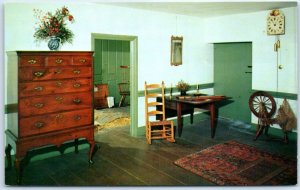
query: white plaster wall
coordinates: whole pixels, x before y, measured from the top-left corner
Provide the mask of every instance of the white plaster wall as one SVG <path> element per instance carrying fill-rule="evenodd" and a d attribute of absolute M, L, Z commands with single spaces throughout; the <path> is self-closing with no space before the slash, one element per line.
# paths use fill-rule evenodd
<path fill-rule="evenodd" d="M 213 51 L 212 44 L 220 42 L 252 42 L 252 89 L 257 90 L 291 93 L 298 93 L 298 81 L 297 42 L 298 23 L 297 18 L 297 8 L 287 8 L 281 9 L 285 17 L 285 34 L 278 37 L 274 36 L 268 36 L 266 32 L 266 18 L 270 11 L 263 11 L 254 13 L 233 15 L 226 16 L 207 19 L 204 20 L 205 32 L 205 42 L 208 44 L 206 50 L 210 52 L 206 54 L 211 56 L 208 60 L 211 66 L 213 63 Z M 295 114 L 297 115 L 297 107 L 298 101 L 292 100 L 288 100 Z M 278 54 L 274 51 L 274 44 L 279 38 L 281 45 Z M 277 109 L 282 103 L 282 99 L 276 99 Z M 257 119 L 252 113 L 252 122 L 257 124 Z M 283 69 L 278 69 L 279 64 L 283 66 Z M 211 76 L 213 76 L 213 68 L 211 71 Z M 276 129 L 280 127 L 275 124 Z"/>
<path fill-rule="evenodd" d="M 263 11 L 254 13 L 233 15 L 207 19 L 204 21 L 205 29 L 205 40 L 207 43 L 230 42 L 243 42 L 248 41 L 252 42 L 253 48 L 252 62 L 253 70 L 252 77 L 253 75 L 252 88 L 259 90 L 275 91 L 291 93 L 297 93 L 297 40 L 296 36 L 297 32 L 297 8 L 284 8 L 286 9 L 281 9 L 285 16 L 286 24 L 286 30 L 285 35 L 280 35 L 281 47 L 278 54 L 279 58 L 278 63 L 283 65 L 283 70 L 277 70 L 277 53 L 274 50 L 274 44 L 277 40 L 276 36 L 268 36 L 266 33 L 266 18 L 270 11 Z M 277 71 L 278 71 L 278 84 L 277 81 Z"/>

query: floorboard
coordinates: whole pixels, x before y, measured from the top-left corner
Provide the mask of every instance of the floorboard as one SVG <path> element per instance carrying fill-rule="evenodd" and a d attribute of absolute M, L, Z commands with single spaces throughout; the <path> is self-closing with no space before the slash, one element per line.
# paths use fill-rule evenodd
<path fill-rule="evenodd" d="M 134 138 L 129 136 L 129 126 L 125 127 L 115 127 L 104 129 L 95 133 L 95 139 L 98 147 L 93 158 L 95 164 L 89 165 L 87 161 L 88 148 L 79 151 L 79 153 L 72 152 L 41 160 L 31 161 L 25 166 L 22 181 L 22 186 L 209 186 L 214 184 L 196 175 L 177 166 L 173 163 L 175 160 L 184 156 L 204 149 L 219 143 L 225 142 L 229 140 L 233 140 L 256 147 L 261 150 L 290 157 L 297 157 L 297 141 L 292 141 L 288 144 L 276 141 L 269 141 L 262 135 L 257 141 L 253 141 L 254 134 L 246 129 L 235 128 L 232 123 L 223 120 L 219 120 L 216 133 L 215 138 L 210 138 L 210 125 L 209 120 L 204 120 L 196 123 L 185 125 L 181 137 L 176 136 L 176 143 L 171 143 L 164 140 L 154 140 L 151 145 L 147 144 L 145 137 L 140 137 Z M 5 170 L 5 184 L 13 186 L 16 185 L 15 169 Z"/>

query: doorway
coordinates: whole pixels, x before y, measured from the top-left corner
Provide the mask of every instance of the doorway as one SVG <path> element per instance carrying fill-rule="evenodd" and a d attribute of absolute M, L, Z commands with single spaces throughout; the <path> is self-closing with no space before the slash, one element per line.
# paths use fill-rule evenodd
<path fill-rule="evenodd" d="M 92 33 L 91 38 L 91 46 L 92 51 L 95 51 L 96 41 L 97 40 L 101 40 L 122 41 L 127 41 L 129 44 L 129 64 L 130 70 L 129 68 L 130 94 L 130 118 L 131 122 L 130 127 L 130 135 L 135 137 L 138 136 L 138 77 L 137 72 L 138 74 L 137 49 L 138 49 L 137 45 L 137 37 L 135 36 L 119 35 L 101 34 L 97 33 Z M 103 80 L 100 78 L 97 79 L 97 76 L 94 76 L 94 81 Z"/>
<path fill-rule="evenodd" d="M 251 123 L 251 112 L 248 105 L 248 100 L 252 92 L 252 42 L 242 42 L 240 43 L 218 43 L 214 44 L 214 83 L 215 81 L 214 90 L 215 95 L 225 95 L 232 98 L 231 99 L 232 102 L 226 105 L 222 106 L 219 110 L 219 115 L 223 117 L 245 122 L 247 123 Z"/>
<path fill-rule="evenodd" d="M 120 90 L 119 86 L 122 84 L 130 83 L 129 71 L 130 67 L 130 41 L 117 40 L 95 39 L 94 64 L 94 84 L 107 84 L 108 86 L 109 96 L 114 97 L 114 103 L 117 107 L 121 99 Z M 123 105 L 130 105 L 129 96 L 128 95 L 125 100 Z M 130 89 L 126 89 L 127 91 Z"/>

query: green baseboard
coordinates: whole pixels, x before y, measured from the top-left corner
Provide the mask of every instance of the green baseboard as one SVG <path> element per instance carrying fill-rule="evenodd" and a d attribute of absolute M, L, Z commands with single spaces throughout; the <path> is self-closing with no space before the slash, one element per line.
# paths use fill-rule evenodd
<path fill-rule="evenodd" d="M 276 138 L 281 138 L 283 137 L 283 133 L 281 129 L 270 127 L 268 133 L 270 136 L 274 136 Z M 194 123 L 196 123 L 209 118 L 210 117 L 208 113 L 204 112 L 196 114 L 194 114 Z M 288 135 L 289 140 L 294 141 L 298 140 L 297 139 L 297 132 L 289 132 Z M 145 126 L 140 126 L 142 127 L 138 127 L 138 137 L 145 136 Z M 184 117 L 183 118 L 183 124 L 186 125 L 190 124 L 190 116 L 188 115 Z M 251 126 L 251 128 L 249 129 L 255 136 L 256 128 L 256 124 L 252 123 Z M 175 127 L 177 124 L 177 118 L 174 118 L 173 120 Z"/>

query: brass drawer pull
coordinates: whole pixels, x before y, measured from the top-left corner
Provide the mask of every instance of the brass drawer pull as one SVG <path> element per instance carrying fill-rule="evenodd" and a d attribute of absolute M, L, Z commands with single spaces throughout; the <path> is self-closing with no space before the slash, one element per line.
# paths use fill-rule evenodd
<path fill-rule="evenodd" d="M 36 71 L 38 72 L 34 72 L 34 76 L 37 77 L 41 77 L 46 73 L 42 71 Z"/>
<path fill-rule="evenodd" d="M 74 120 L 78 121 L 82 118 L 81 117 L 80 115 L 76 115 L 74 118 Z"/>
<path fill-rule="evenodd" d="M 73 73 L 76 74 L 80 74 L 81 71 L 79 70 L 73 70 Z"/>
<path fill-rule="evenodd" d="M 36 91 L 43 91 L 43 87 L 42 86 L 38 86 L 33 89 Z"/>
<path fill-rule="evenodd" d="M 78 88 L 82 85 L 79 83 L 77 83 L 73 85 L 74 88 Z"/>
<path fill-rule="evenodd" d="M 55 74 L 61 74 L 62 70 L 58 69 L 55 71 Z"/>
<path fill-rule="evenodd" d="M 45 105 L 42 103 L 38 103 L 34 105 L 36 108 L 41 108 Z"/>
<path fill-rule="evenodd" d="M 37 61 L 33 59 L 29 59 L 31 60 L 28 60 L 28 63 L 32 65 L 36 63 Z"/>
<path fill-rule="evenodd" d="M 81 102 L 82 101 L 78 98 L 74 98 L 76 99 L 73 99 L 73 102 L 76 104 L 80 104 Z"/>
<path fill-rule="evenodd" d="M 79 60 L 81 63 L 85 63 L 86 61 L 86 59 L 81 59 Z"/>
<path fill-rule="evenodd" d="M 63 115 L 59 114 L 54 117 L 57 119 L 62 119 L 63 117 Z"/>
<path fill-rule="evenodd" d="M 57 83 L 56 81 L 56 86 L 61 87 L 62 86 L 62 82 L 58 81 Z"/>
<path fill-rule="evenodd" d="M 57 102 L 58 100 L 59 102 L 63 100 L 63 98 L 59 96 L 55 98 Z"/>
<path fill-rule="evenodd" d="M 61 59 L 56 59 L 55 62 L 56 64 L 60 64 L 64 61 Z"/>
<path fill-rule="evenodd" d="M 41 122 L 36 122 L 35 125 L 35 127 L 40 129 L 40 128 L 44 127 L 45 123 Z"/>

